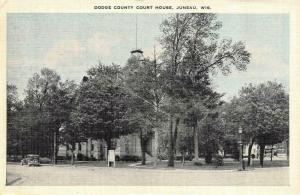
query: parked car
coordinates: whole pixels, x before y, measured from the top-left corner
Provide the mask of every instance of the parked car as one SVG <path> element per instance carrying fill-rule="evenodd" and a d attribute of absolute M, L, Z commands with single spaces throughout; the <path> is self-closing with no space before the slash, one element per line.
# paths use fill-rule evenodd
<path fill-rule="evenodd" d="M 21 165 L 36 166 L 40 166 L 40 162 L 39 155 L 32 154 L 28 154 L 25 158 L 21 160 Z"/>

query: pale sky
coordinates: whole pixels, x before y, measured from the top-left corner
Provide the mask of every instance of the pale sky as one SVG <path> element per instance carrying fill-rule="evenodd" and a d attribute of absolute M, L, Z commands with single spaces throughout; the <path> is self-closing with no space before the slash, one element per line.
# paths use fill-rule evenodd
<path fill-rule="evenodd" d="M 135 14 L 98 14 L 94 13 L 88 14 L 38 14 L 8 14 L 7 23 L 7 82 L 17 86 L 20 97 L 24 97 L 24 90 L 30 77 L 44 67 L 52 68 L 60 74 L 63 80 L 75 80 L 78 84 L 89 68 L 101 61 L 106 64 L 116 63 L 123 66 L 130 56 L 130 51 L 135 48 Z M 251 61 L 246 72 L 240 72 L 234 71 L 228 76 L 217 75 L 213 77 L 215 89 L 221 93 L 226 93 L 223 99 L 228 100 L 233 96 L 238 94 L 238 90 L 247 83 L 262 83 L 270 80 L 282 83 L 288 91 L 289 85 L 289 16 L 285 14 L 218 14 L 218 18 L 223 24 L 220 34 L 220 38 L 231 38 L 235 41 L 244 41 L 247 49 L 252 55 Z M 160 35 L 159 25 L 168 16 L 164 14 L 138 14 L 138 48 L 142 48 L 146 56 L 152 57 L 154 44 L 159 51 L 157 39 Z"/>

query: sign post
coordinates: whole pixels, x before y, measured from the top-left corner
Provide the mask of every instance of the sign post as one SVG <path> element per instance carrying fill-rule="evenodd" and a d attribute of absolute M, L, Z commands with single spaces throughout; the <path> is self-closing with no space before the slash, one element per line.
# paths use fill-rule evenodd
<path fill-rule="evenodd" d="M 115 168 L 115 150 L 108 150 L 108 167 L 110 167 L 110 162 L 113 162 Z"/>

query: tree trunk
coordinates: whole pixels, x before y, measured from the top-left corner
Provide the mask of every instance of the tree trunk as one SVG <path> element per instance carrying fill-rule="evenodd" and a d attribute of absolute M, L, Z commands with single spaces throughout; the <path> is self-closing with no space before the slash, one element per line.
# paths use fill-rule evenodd
<path fill-rule="evenodd" d="M 53 136 L 53 163 L 56 164 L 57 164 L 57 158 L 59 147 L 59 140 L 58 142 L 59 138 L 58 140 L 59 136 L 59 128 L 55 128 Z"/>
<path fill-rule="evenodd" d="M 263 163 L 264 158 L 265 144 L 261 144 L 259 145 L 260 147 L 260 164 L 262 168 L 263 166 L 264 161 Z"/>
<path fill-rule="evenodd" d="M 287 139 L 286 143 L 286 147 L 287 159 L 289 162 L 289 140 Z"/>
<path fill-rule="evenodd" d="M 74 151 L 75 150 L 71 149 L 71 165 L 74 165 Z"/>
<path fill-rule="evenodd" d="M 142 165 L 146 165 L 146 152 L 144 144 L 142 147 Z"/>
<path fill-rule="evenodd" d="M 195 162 L 199 161 L 199 148 L 198 143 L 199 145 L 198 140 L 198 128 L 197 130 L 196 126 L 194 126 L 194 160 Z"/>
<path fill-rule="evenodd" d="M 109 136 L 107 136 L 105 140 L 106 142 L 106 147 L 107 145 L 106 150 L 105 154 L 106 152 L 105 156 L 106 154 L 106 160 L 108 160 L 108 151 L 111 150 L 111 143 L 112 145 L 111 141 L 111 137 Z M 99 145 L 98 143 L 99 147 L 98 145 L 99 149 L 98 147 L 99 154 L 99 158 L 100 156 L 100 148 L 99 150 L 100 146 L 100 142 L 98 139 L 98 141 Z M 100 160 L 100 158 L 97 159 Z"/>
<path fill-rule="evenodd" d="M 270 158 L 272 159 L 270 159 L 272 162 L 273 154 L 273 144 L 271 147 L 271 157 Z"/>
<path fill-rule="evenodd" d="M 86 143 L 86 160 L 89 160 L 89 153 L 88 155 L 89 152 L 88 145 L 89 141 L 88 143 L 89 138 L 88 140 L 87 138 Z"/>
<path fill-rule="evenodd" d="M 145 144 L 146 146 L 145 141 L 143 137 L 142 130 L 140 130 L 140 140 L 141 146 L 142 160 L 142 165 L 145 165 L 146 163 L 146 149 Z"/>
<path fill-rule="evenodd" d="M 168 166 L 173 167 L 174 167 L 175 150 L 177 137 L 178 127 L 180 120 L 179 118 L 176 118 L 175 126 L 174 131 L 174 136 L 171 129 L 170 132 L 171 133 L 172 133 L 170 137 L 170 142 L 169 159 Z M 170 125 L 173 129 L 173 120 L 171 125 L 170 123 Z"/>
<path fill-rule="evenodd" d="M 251 158 L 251 153 L 252 149 L 255 139 L 256 138 L 252 138 L 251 142 L 248 148 L 248 159 L 247 166 L 250 166 Z"/>
<path fill-rule="evenodd" d="M 174 132 L 173 141 L 173 145 L 174 155 L 176 155 L 176 146 L 178 131 L 178 127 L 180 120 L 180 118 L 177 118 L 176 120 Z"/>
<path fill-rule="evenodd" d="M 97 147 L 97 152 L 98 150 L 97 154 L 98 152 L 98 157 L 97 161 L 101 161 L 102 160 L 101 157 L 101 153 L 100 149 L 101 147 L 101 143 L 100 139 L 97 139 L 97 144 L 98 142 Z M 107 147 L 105 152 L 106 154 L 106 158 L 107 160 L 108 152 Z"/>
<path fill-rule="evenodd" d="M 157 165 L 158 153 L 158 132 L 156 127 L 154 130 L 154 167 L 158 166 Z"/>
<path fill-rule="evenodd" d="M 168 161 L 168 166 L 173 167 L 174 167 L 174 159 L 173 144 L 173 115 L 171 114 L 170 113 L 170 117 L 169 121 L 170 119 L 169 134 L 169 141 L 170 139 L 169 143 L 168 154 L 169 152 Z"/>
<path fill-rule="evenodd" d="M 108 137 L 106 139 L 107 146 L 107 150 L 111 150 L 111 143 L 112 145 L 111 139 L 112 138 Z"/>
<path fill-rule="evenodd" d="M 33 138 L 32 131 L 32 127 L 30 127 L 30 153 L 34 153 L 33 150 Z M 53 156 L 54 156 L 54 150 L 53 152 Z M 55 157 L 53 157 L 53 158 L 54 158 Z"/>
<path fill-rule="evenodd" d="M 54 131 L 54 136 L 53 134 L 54 138 L 53 136 L 54 140 L 53 145 L 53 164 L 56 164 L 57 163 L 56 154 L 57 154 L 56 151 L 56 131 Z"/>

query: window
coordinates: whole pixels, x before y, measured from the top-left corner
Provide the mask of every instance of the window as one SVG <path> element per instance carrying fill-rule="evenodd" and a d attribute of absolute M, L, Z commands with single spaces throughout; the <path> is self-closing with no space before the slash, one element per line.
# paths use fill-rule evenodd
<path fill-rule="evenodd" d="M 78 150 L 81 151 L 81 143 L 78 143 Z"/>
<path fill-rule="evenodd" d="M 66 150 L 69 150 L 69 145 L 67 144 L 66 146 Z"/>

